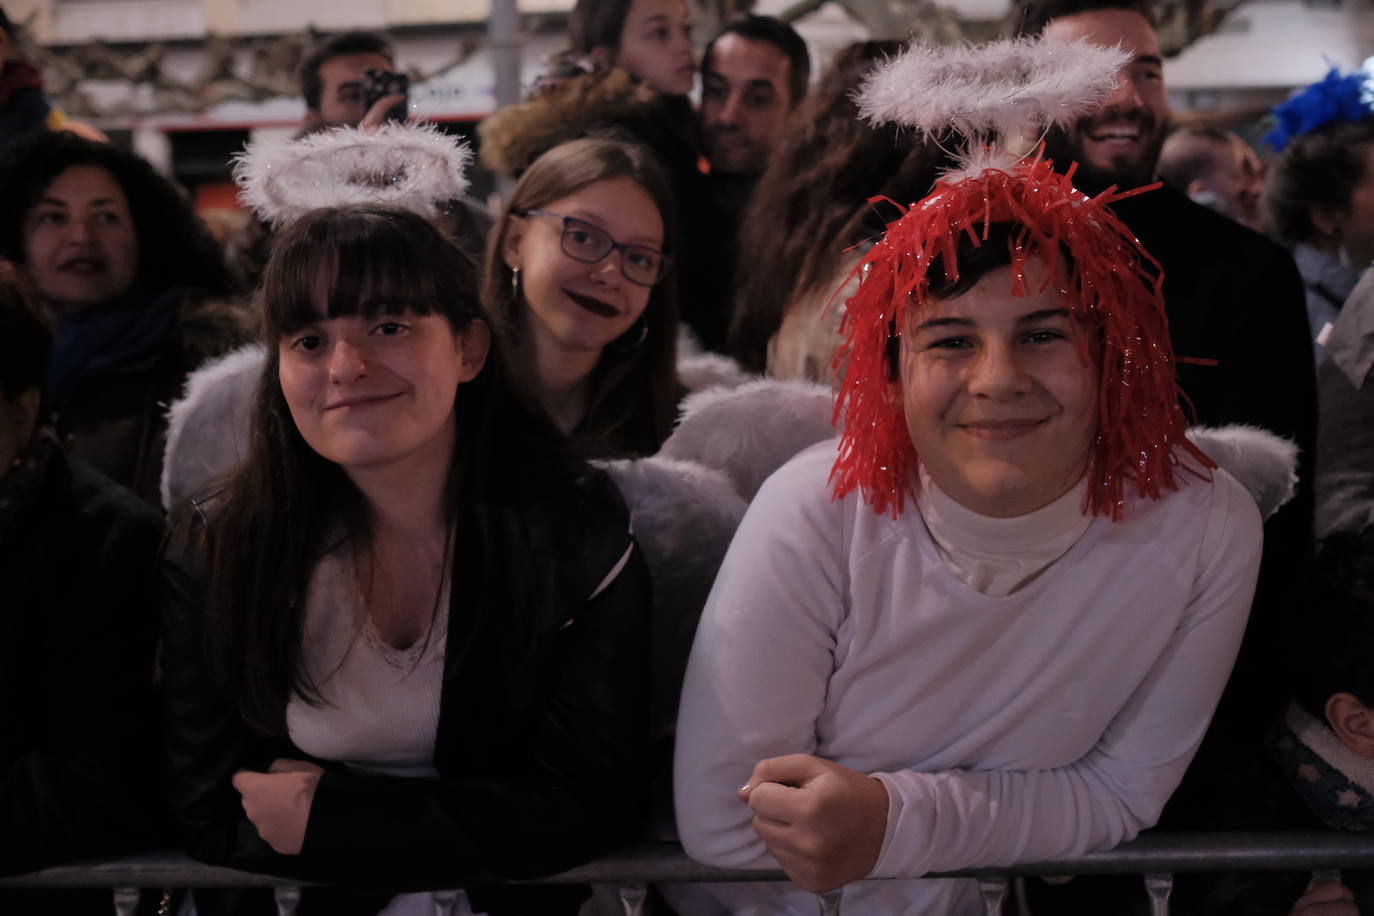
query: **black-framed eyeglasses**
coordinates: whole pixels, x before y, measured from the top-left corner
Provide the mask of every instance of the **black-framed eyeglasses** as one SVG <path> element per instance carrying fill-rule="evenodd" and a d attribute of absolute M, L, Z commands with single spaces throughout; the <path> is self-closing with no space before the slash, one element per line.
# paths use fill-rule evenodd
<path fill-rule="evenodd" d="M 538 209 L 524 210 L 521 215 L 554 218 L 563 222 L 560 240 L 563 253 L 577 261 L 590 264 L 598 263 L 614 251 L 620 252 L 620 270 L 626 279 L 638 285 L 652 287 L 662 280 L 671 265 L 671 257 L 660 251 L 645 246 L 621 244 L 613 240 L 609 234 L 595 225 L 577 218 Z"/>

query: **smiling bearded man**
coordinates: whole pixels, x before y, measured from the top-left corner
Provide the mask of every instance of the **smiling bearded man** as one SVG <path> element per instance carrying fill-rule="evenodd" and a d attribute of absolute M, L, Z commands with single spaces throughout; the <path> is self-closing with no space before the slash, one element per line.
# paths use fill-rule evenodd
<path fill-rule="evenodd" d="M 1074 184 L 1089 193 L 1095 193 L 1114 183 L 1123 188 L 1146 184 L 1153 180 L 1162 144 L 1168 132 L 1169 105 L 1162 72 L 1162 58 L 1157 37 L 1143 14 L 1128 9 L 1100 9 L 1065 16 L 1052 21 L 1044 32 L 1047 36 L 1069 40 L 1082 38 L 1102 45 L 1117 44 L 1132 57 L 1120 76 L 1116 89 L 1103 106 L 1067 128 L 1053 127 L 1047 135 L 1047 152 L 1056 162 L 1079 162 Z"/>

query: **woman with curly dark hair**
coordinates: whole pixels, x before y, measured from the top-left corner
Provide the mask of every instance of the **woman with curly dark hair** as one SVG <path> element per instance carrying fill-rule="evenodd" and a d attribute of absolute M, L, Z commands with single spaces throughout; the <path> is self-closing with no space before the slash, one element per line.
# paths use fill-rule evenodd
<path fill-rule="evenodd" d="M 871 67 L 903 50 L 902 42 L 872 40 L 853 43 L 839 52 L 802 107 L 792 130 L 774 153 L 755 192 L 742 227 L 730 352 L 748 369 L 782 377 L 805 377 L 824 381 L 838 339 L 839 288 L 863 252 L 847 250 L 878 235 L 897 211 L 870 206 L 868 199 L 881 194 L 905 205 L 928 194 L 942 155 L 936 146 L 923 144 L 914 132 L 904 132 L 890 124 L 874 128 L 859 117 L 852 95 Z M 832 297 L 837 304 L 822 315 Z"/>
<path fill-rule="evenodd" d="M 1374 207 L 1369 206 L 1374 189 L 1374 117 L 1355 121 L 1331 121 L 1288 141 L 1272 166 L 1264 192 L 1264 203 L 1273 235 L 1292 248 L 1294 259 L 1304 280 L 1309 321 L 1315 342 L 1327 324 L 1333 325 L 1362 270 L 1374 262 Z M 1315 345 L 1315 359 L 1319 367 L 1327 357 L 1326 347 Z"/>
<path fill-rule="evenodd" d="M 156 503 L 162 461 L 165 405 L 176 397 L 187 374 L 208 358 L 220 354 L 242 338 L 245 326 L 238 310 L 224 303 L 232 287 L 220 250 L 179 190 L 138 156 L 66 133 L 41 133 L 11 146 L 0 161 L 0 256 L 27 268 L 40 295 L 56 317 L 57 344 L 49 381 L 49 407 L 67 451 Z"/>

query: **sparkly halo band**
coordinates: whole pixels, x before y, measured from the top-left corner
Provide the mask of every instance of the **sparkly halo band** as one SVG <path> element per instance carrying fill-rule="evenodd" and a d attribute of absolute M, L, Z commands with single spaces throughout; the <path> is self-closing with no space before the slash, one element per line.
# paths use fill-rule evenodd
<path fill-rule="evenodd" d="M 469 187 L 465 172 L 473 156 L 465 144 L 431 126 L 388 124 L 371 133 L 352 128 L 335 128 L 296 139 L 255 143 L 234 158 L 234 178 L 240 189 L 240 198 L 262 219 L 278 229 L 313 209 L 361 204 L 378 204 L 399 207 L 432 218 L 444 202 L 460 199 Z"/>

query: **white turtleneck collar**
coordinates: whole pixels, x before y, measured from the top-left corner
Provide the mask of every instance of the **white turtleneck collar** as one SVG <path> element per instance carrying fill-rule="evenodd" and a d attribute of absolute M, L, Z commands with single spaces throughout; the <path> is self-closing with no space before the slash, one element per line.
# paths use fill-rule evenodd
<path fill-rule="evenodd" d="M 967 585 L 980 593 L 991 596 L 1009 595 L 1028 584 L 1070 548 L 1086 530 L 1092 519 L 1082 511 L 1086 485 L 1085 478 L 1053 502 L 1028 514 L 1011 518 L 992 518 L 974 512 L 954 500 L 934 485 L 922 464 L 916 505 L 946 564 Z"/>

